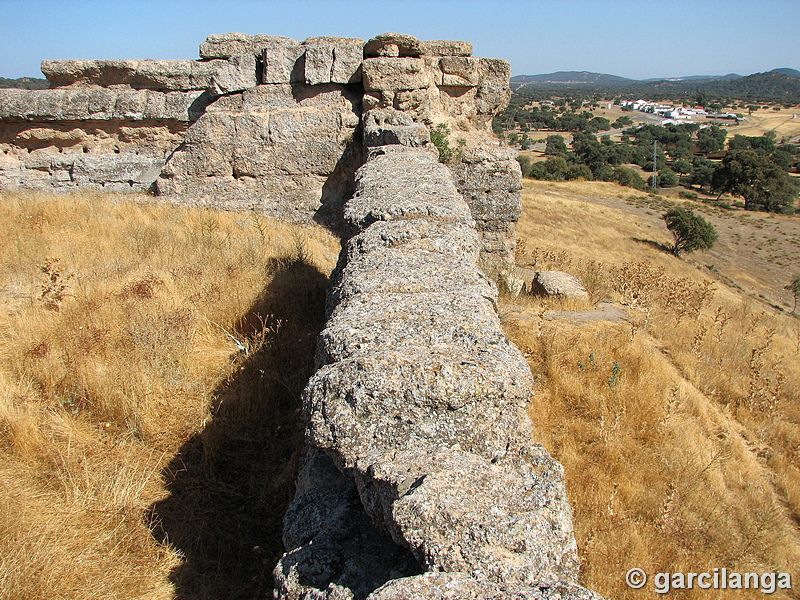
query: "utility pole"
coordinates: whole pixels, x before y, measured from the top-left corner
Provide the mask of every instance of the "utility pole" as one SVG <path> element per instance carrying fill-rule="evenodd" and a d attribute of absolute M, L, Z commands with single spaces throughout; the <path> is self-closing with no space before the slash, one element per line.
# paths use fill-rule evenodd
<path fill-rule="evenodd" d="M 653 160 L 652 183 L 652 187 L 654 191 L 658 190 L 657 152 L 658 140 L 654 141 Z"/>

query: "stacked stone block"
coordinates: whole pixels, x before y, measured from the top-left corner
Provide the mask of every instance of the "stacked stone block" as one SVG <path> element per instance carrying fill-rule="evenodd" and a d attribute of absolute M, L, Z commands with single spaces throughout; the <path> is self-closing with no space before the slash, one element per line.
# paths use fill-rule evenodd
<path fill-rule="evenodd" d="M 458 189 L 472 210 L 482 242 L 480 266 L 493 276 L 512 270 L 515 224 L 519 215 L 521 176 L 512 152 L 500 146 L 490 133 L 491 119 L 508 103 L 510 67 L 506 61 L 473 57 L 471 43 L 455 41 L 422 41 L 412 36 L 390 33 L 369 40 L 324 36 L 298 41 L 286 37 L 232 33 L 211 36 L 200 45 L 200 60 L 46 60 L 41 65 L 52 90 L 0 90 L 0 189 L 27 188 L 65 190 L 96 188 L 119 192 L 151 191 L 174 202 L 233 209 L 256 209 L 274 216 L 295 221 L 319 220 L 336 226 L 342 202 L 352 194 L 354 172 L 365 161 L 361 143 L 399 143 L 423 147 L 429 143 L 428 130 L 442 122 L 451 127 L 453 146 L 460 140 L 459 159 L 451 164 Z M 375 131 L 388 138 L 375 140 Z"/>
<path fill-rule="evenodd" d="M 531 394 L 531 373 L 521 353 L 502 334 L 496 308 L 497 288 L 477 266 L 482 245 L 467 203 L 458 191 L 448 169 L 425 146 L 375 143 L 369 148 L 367 163 L 357 172 L 355 193 L 343 209 L 351 232 L 330 293 L 330 317 L 317 345 L 317 370 L 303 393 L 309 451 L 301 471 L 296 497 L 285 518 L 287 552 L 275 570 L 279 599 L 317 598 L 461 598 L 592 599 L 598 597 L 575 583 L 578 564 L 562 469 L 533 438 L 525 410 Z M 344 539 L 359 522 L 367 529 L 370 563 Z M 398 137 L 375 131 L 375 141 Z M 410 127 L 387 120 L 388 129 Z"/>

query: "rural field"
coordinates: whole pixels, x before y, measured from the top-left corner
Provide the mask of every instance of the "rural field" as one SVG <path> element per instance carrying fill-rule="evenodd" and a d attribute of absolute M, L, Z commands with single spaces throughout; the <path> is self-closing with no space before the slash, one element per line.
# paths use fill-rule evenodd
<path fill-rule="evenodd" d="M 303 438 L 298 397 L 312 369 L 315 338 L 324 321 L 324 289 L 339 252 L 339 241 L 321 228 L 288 225 L 250 213 L 215 212 L 101 195 L 4 194 L 0 198 L 0 213 L 7 226 L 0 235 L 0 547 L 0 599 L 9 600 L 264 597 L 271 593 L 271 570 L 281 552 L 281 517 L 293 492 L 294 473 Z M 664 251 L 672 239 L 660 218 L 665 200 L 610 183 L 525 181 L 517 261 L 521 267 L 568 270 L 582 278 L 590 293 L 589 303 L 556 303 L 525 296 L 500 298 L 505 333 L 521 347 L 537 379 L 530 410 L 536 436 L 564 465 L 583 567 L 582 582 L 609 598 L 644 598 L 624 585 L 624 573 L 634 565 L 651 572 L 719 568 L 800 573 L 800 320 L 793 317 L 782 277 L 798 265 L 798 218 L 711 211 L 721 238 L 716 249 L 681 260 Z M 749 252 L 757 236 L 779 237 L 772 247 Z M 762 597 L 753 590 L 736 593 L 741 598 Z M 706 599 L 698 590 L 680 597 Z"/>
<path fill-rule="evenodd" d="M 540 299 L 505 297 L 500 307 L 506 330 L 527 357 L 536 379 L 536 392 L 529 409 L 537 437 L 564 464 L 583 568 L 583 584 L 609 598 L 641 598 L 646 593 L 628 589 L 623 576 L 629 568 L 640 567 L 649 573 L 727 569 L 792 572 L 795 581 L 800 560 L 800 359 L 800 320 L 757 299 L 757 288 L 783 308 L 792 308 L 776 281 L 771 282 L 744 250 L 717 250 L 729 259 L 730 282 L 704 266 L 721 259 L 710 251 L 682 261 L 666 251 L 672 238 L 658 217 L 663 210 L 617 185 L 589 182 L 554 183 L 526 181 L 517 262 L 531 269 L 562 269 L 580 276 L 590 292 L 590 303 L 544 301 Z M 761 231 L 761 222 L 730 219 L 743 237 Z M 678 597 L 709 598 L 708 591 L 696 589 Z M 625 311 L 612 310 L 591 310 L 601 300 Z M 759 598 L 762 592 L 741 590 L 736 597 Z M 782 244 L 797 252 L 797 240 Z M 721 228 L 721 246 L 728 241 Z"/>
<path fill-rule="evenodd" d="M 251 214 L 204 211 L 96 195 L 56 196 L 3 193 L 0 198 L 3 228 L 0 238 L 0 526 L 0 596 L 3 600 L 220 598 L 265 597 L 271 594 L 273 565 L 281 553 L 282 514 L 293 493 L 295 465 L 303 440 L 298 397 L 312 369 L 315 338 L 323 323 L 325 287 L 339 250 L 339 241 L 319 227 L 296 227 Z"/>

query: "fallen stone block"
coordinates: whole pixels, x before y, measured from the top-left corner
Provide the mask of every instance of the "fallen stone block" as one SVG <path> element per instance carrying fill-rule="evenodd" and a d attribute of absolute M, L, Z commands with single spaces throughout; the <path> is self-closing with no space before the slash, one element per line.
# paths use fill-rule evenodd
<path fill-rule="evenodd" d="M 560 271 L 537 271 L 530 285 L 530 291 L 534 294 L 554 297 L 558 296 L 567 298 L 571 298 L 587 300 L 589 296 L 587 291 L 578 278 L 568 273 Z"/>

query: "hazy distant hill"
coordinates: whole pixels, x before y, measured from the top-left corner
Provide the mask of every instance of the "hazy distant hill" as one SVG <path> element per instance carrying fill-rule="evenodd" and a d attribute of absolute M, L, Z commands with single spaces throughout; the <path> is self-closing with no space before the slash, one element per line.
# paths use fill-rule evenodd
<path fill-rule="evenodd" d="M 703 91 L 712 96 L 736 98 L 758 101 L 800 102 L 800 71 L 789 68 L 780 68 L 768 72 L 742 76 L 734 73 L 716 76 L 691 76 L 671 78 L 636 80 L 600 73 L 567 71 L 538 75 L 520 75 L 511 78 L 512 91 L 531 97 L 550 94 L 569 89 L 572 93 L 601 92 L 617 95 L 634 95 L 649 99 L 669 97 L 692 97 Z"/>
<path fill-rule="evenodd" d="M 800 71 L 790 68 L 780 68 L 769 71 L 775 73 L 780 73 L 786 75 L 797 78 L 800 78 Z"/>
<path fill-rule="evenodd" d="M 626 84 L 633 83 L 635 80 L 625 78 L 612 75 L 582 71 L 560 71 L 555 73 L 535 75 L 527 75 L 515 76 L 511 78 L 512 86 L 515 84 L 538 83 L 569 84 L 586 84 L 605 85 Z"/>
<path fill-rule="evenodd" d="M 26 77 L 15 79 L 9 79 L 0 77 L 0 88 L 11 88 L 34 89 L 45 89 L 49 88 L 49 83 L 46 79 Z"/>

